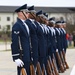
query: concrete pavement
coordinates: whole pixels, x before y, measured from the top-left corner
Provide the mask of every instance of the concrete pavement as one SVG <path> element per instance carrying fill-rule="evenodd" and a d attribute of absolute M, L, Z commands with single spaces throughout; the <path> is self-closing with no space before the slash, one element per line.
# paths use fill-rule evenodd
<path fill-rule="evenodd" d="M 0 54 L 0 75 L 17 75 L 16 72 L 16 64 L 12 61 L 11 52 L 12 51 L 1 51 Z"/>
<path fill-rule="evenodd" d="M 70 68 L 65 71 L 66 72 L 59 75 L 70 75 L 70 73 L 75 63 L 75 49 L 69 49 L 67 50 L 66 59 Z"/>
<path fill-rule="evenodd" d="M 11 51 L 0 51 L 0 75 L 17 75 L 16 70 L 16 65 L 12 60 Z M 68 49 L 67 52 L 66 58 L 68 63 L 70 67 L 70 69 L 67 69 L 64 73 L 60 73 L 60 75 L 70 75 L 70 73 L 74 64 L 75 64 L 75 49 Z"/>
<path fill-rule="evenodd" d="M 4 42 L 0 42 L 0 51 L 8 50 L 11 49 L 11 42 L 6 42 L 8 43 Z"/>

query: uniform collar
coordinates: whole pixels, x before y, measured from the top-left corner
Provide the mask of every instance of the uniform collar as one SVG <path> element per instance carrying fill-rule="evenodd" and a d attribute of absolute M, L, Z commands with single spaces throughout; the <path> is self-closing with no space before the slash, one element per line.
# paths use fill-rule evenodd
<path fill-rule="evenodd" d="M 22 19 L 20 20 L 24 23 L 26 21 Z"/>

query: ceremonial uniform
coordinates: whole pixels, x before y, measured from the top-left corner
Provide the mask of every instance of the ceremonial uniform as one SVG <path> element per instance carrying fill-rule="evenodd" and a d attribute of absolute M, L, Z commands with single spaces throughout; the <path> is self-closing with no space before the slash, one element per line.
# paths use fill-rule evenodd
<path fill-rule="evenodd" d="M 31 59 L 34 66 L 36 67 L 36 65 L 38 61 L 38 42 L 37 31 L 37 27 L 34 23 L 33 21 L 35 20 L 31 18 L 30 15 L 34 18 L 35 17 L 31 14 L 37 12 L 34 10 L 34 6 L 32 6 L 28 8 L 29 12 L 30 12 L 29 15 L 28 19 L 25 21 L 28 26 L 30 30 L 30 37 L 31 49 Z"/>
<path fill-rule="evenodd" d="M 61 41 L 60 34 L 61 34 L 58 28 L 55 28 L 56 34 L 56 47 L 60 53 L 61 49 L 61 45 L 60 47 L 61 44 L 60 39 Z"/>
<path fill-rule="evenodd" d="M 43 30 L 41 25 L 40 24 L 40 23 L 35 22 L 35 24 L 36 24 L 38 29 L 37 33 L 38 41 L 38 48 L 39 60 L 41 66 L 42 68 L 45 60 L 44 59 L 46 56 L 46 51 L 45 40 Z"/>
<path fill-rule="evenodd" d="M 22 59 L 22 61 L 24 62 L 24 66 L 26 69 L 27 73 L 30 73 L 29 72 L 30 57 L 30 47 L 29 34 L 28 34 L 25 26 L 23 22 L 19 19 L 17 19 L 17 21 L 14 25 L 12 29 L 12 42 L 11 46 L 13 59 L 14 61 L 19 58 L 20 58 L 20 49 L 19 40 L 21 43 L 23 53 L 22 51 L 23 54 Z M 18 75 L 20 75 L 20 70 L 18 70 Z M 20 67 L 17 68 L 20 69 Z M 28 75 L 29 75 L 30 74 L 28 74 Z"/>
<path fill-rule="evenodd" d="M 39 60 L 41 67 L 42 69 L 44 62 L 45 64 L 46 52 L 46 48 L 44 35 L 44 29 L 41 23 L 40 23 L 36 21 L 33 22 L 35 23 L 37 27 L 37 31 L 38 43 L 38 48 Z M 38 16 L 42 14 L 42 11 L 40 11 L 35 14 Z"/>
<path fill-rule="evenodd" d="M 51 49 L 50 54 L 52 58 L 54 53 L 54 55 L 55 55 L 57 47 L 56 49 L 56 34 L 55 30 L 53 26 L 52 26 L 50 28 L 49 26 L 50 35 L 50 39 L 51 47 L 50 47 Z M 49 20 L 54 26 L 55 22 L 54 18 L 50 18 Z"/>
<path fill-rule="evenodd" d="M 62 41 L 63 45 L 63 49 L 65 52 L 66 54 L 66 50 L 68 46 L 68 45 L 66 37 L 66 32 L 64 28 L 61 28 L 61 29 L 63 33 L 63 43 Z M 64 21 L 62 21 L 62 25 L 66 24 L 66 22 Z"/>
<path fill-rule="evenodd" d="M 31 45 L 31 55 L 32 59 L 31 59 L 35 67 L 38 61 L 38 43 L 37 30 L 37 26 L 32 23 L 32 19 L 28 19 L 25 21 L 28 26 L 30 30 L 30 39 L 31 43 L 30 41 Z"/>
<path fill-rule="evenodd" d="M 45 24 L 42 24 L 44 28 L 45 32 L 44 33 L 45 40 L 46 50 L 46 59 L 45 59 L 47 63 L 47 61 L 49 56 L 49 52 L 51 44 L 50 40 L 51 40 L 49 36 L 50 34 L 50 32 L 48 26 L 46 25 L 48 20 L 48 14 L 44 12 L 43 14 L 44 16 L 43 17 L 45 20 Z"/>
<path fill-rule="evenodd" d="M 17 69 L 18 73 L 17 71 L 18 74 L 16 75 L 20 75 L 21 73 L 21 67 L 24 67 L 26 69 L 27 75 L 30 75 L 30 68 L 29 70 L 30 62 L 30 43 L 29 38 L 30 36 L 28 27 L 24 21 L 23 19 L 19 18 L 17 18 L 17 22 L 13 25 L 12 30 L 12 41 L 11 48 L 12 52 L 13 62 L 14 60 L 17 65 Z M 27 12 L 27 4 L 24 5 L 15 10 L 15 12 L 18 12 L 16 13 L 21 12 L 18 14 L 22 14 L 23 10 Z M 22 55 L 20 52 L 22 49 Z"/>

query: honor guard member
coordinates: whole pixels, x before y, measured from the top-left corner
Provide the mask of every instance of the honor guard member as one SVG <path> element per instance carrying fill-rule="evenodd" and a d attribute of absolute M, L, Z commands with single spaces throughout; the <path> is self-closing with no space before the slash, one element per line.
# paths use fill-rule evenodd
<path fill-rule="evenodd" d="M 44 28 L 45 31 L 44 32 L 45 41 L 46 51 L 46 61 L 48 57 L 48 45 L 49 37 L 48 39 L 49 31 L 49 30 L 47 26 L 48 20 L 48 14 L 47 13 L 43 13 L 44 17 L 43 15 L 44 23 L 45 24 L 42 24 Z"/>
<path fill-rule="evenodd" d="M 50 23 L 51 23 L 50 30 L 51 34 L 50 35 L 51 41 L 50 39 L 51 43 L 51 54 L 50 54 L 53 59 L 53 53 L 55 56 L 56 50 L 56 33 L 54 27 L 55 29 L 55 18 L 53 17 L 49 19 Z"/>
<path fill-rule="evenodd" d="M 63 33 L 62 26 L 62 22 L 60 21 L 59 29 L 60 33 L 60 38 L 61 44 L 60 42 L 61 49 L 61 53 L 63 49 Z"/>
<path fill-rule="evenodd" d="M 66 32 L 64 28 L 66 27 L 66 21 L 62 21 L 62 26 L 61 30 L 63 31 L 63 42 L 62 40 L 63 44 L 63 49 L 65 52 L 66 54 L 66 50 L 68 46 L 66 36 Z"/>
<path fill-rule="evenodd" d="M 27 4 L 26 4 L 22 6 L 15 10 L 15 11 L 17 14 L 18 15 L 17 22 L 13 25 L 12 30 L 12 45 L 11 43 L 12 56 L 14 61 L 17 65 L 17 69 L 18 73 L 17 75 L 20 75 L 21 69 L 21 67 L 24 67 L 26 69 L 27 75 L 30 75 L 30 69 L 29 71 L 30 61 L 30 47 L 29 34 L 29 29 L 25 22 L 23 21 L 25 21 L 27 16 L 28 16 Z M 22 54 L 20 54 L 20 50 L 22 50 Z M 20 57 L 21 55 L 21 59 Z"/>
<path fill-rule="evenodd" d="M 42 26 L 42 21 L 40 17 L 43 16 L 42 10 L 41 10 L 37 12 L 36 15 L 36 21 L 34 22 L 36 25 L 38 29 L 37 30 L 38 43 L 38 48 L 39 60 L 41 67 L 42 69 L 43 67 L 43 66 L 46 56 L 46 50 L 45 41 L 44 34 L 44 30 Z"/>
<path fill-rule="evenodd" d="M 62 62 L 60 63 L 62 66 L 63 70 L 60 67 L 61 67 L 59 64 L 58 64 L 58 69 L 59 69 L 59 71 L 64 72 L 65 71 L 65 66 L 64 66 L 63 58 L 62 58 L 62 40 L 63 40 L 63 37 L 62 37 L 62 31 L 61 31 L 61 21 L 58 21 L 56 23 L 55 31 L 56 31 L 56 45 L 57 45 L 57 48 L 59 53 L 60 61 Z M 59 60 L 58 60 L 59 61 Z M 58 62 L 57 62 L 58 63 Z"/>
<path fill-rule="evenodd" d="M 61 21 L 61 25 L 62 37 L 62 54 L 63 58 L 64 62 L 63 60 L 65 68 L 65 69 L 69 69 L 69 67 L 66 61 L 66 57 L 65 57 L 67 46 L 68 48 L 66 36 L 66 32 L 64 28 L 66 25 L 66 21 Z"/>
<path fill-rule="evenodd" d="M 59 25 L 60 37 L 60 55 L 61 53 L 62 52 L 64 47 L 63 46 L 63 36 L 64 34 L 62 28 L 62 22 L 61 21 L 57 21 Z"/>
<path fill-rule="evenodd" d="M 34 22 L 34 21 L 36 17 L 35 18 L 36 14 L 36 11 L 34 10 L 34 6 L 32 6 L 28 8 L 29 12 L 28 15 L 28 19 L 25 21 L 28 26 L 30 31 L 30 35 L 31 47 L 31 58 L 32 62 L 34 65 L 35 68 L 38 61 L 38 42 L 37 31 L 37 27 Z"/>
<path fill-rule="evenodd" d="M 53 27 L 54 20 L 55 19 L 51 18 L 49 20 L 50 23 L 48 27 L 49 29 L 49 48 L 48 52 L 49 50 L 49 54 L 52 58 L 53 54 L 53 50 L 54 51 L 52 42 L 53 40 L 52 41 L 53 31 L 51 27 Z"/>
<path fill-rule="evenodd" d="M 59 29 L 61 24 L 61 21 L 58 21 L 57 20 L 55 29 L 56 33 L 56 42 L 57 48 L 60 54 L 61 48 L 61 33 Z"/>
<path fill-rule="evenodd" d="M 62 27 L 63 26 L 61 20 L 60 23 L 61 23 L 59 27 L 61 28 L 59 28 L 60 34 L 60 44 L 61 50 L 60 51 L 60 55 L 64 68 L 64 70 L 68 69 L 69 67 L 64 57 L 65 57 L 65 50 L 64 49 L 67 41 L 65 40 L 64 39 L 64 35 L 66 40 L 66 33 L 65 35 Z"/>
<path fill-rule="evenodd" d="M 55 22 L 59 25 L 59 28 L 58 28 L 60 32 L 60 39 L 59 38 L 58 43 L 60 41 L 60 50 L 59 48 L 60 54 L 62 52 L 63 48 L 63 35 L 62 26 L 62 22 L 60 21 Z"/>

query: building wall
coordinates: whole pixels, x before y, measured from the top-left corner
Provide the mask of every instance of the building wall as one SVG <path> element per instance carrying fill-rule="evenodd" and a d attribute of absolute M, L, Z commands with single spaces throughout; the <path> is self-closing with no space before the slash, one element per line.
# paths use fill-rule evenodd
<path fill-rule="evenodd" d="M 11 29 L 14 21 L 15 23 L 17 15 L 18 14 L 8 13 L 0 13 L 0 30 L 2 30 L 6 25 L 10 25 L 10 31 Z M 11 18 L 10 19 L 8 22 L 7 17 Z"/>
<path fill-rule="evenodd" d="M 3 28 L 4 27 L 7 25 L 10 25 L 10 32 L 12 29 L 12 27 L 15 22 L 16 22 L 17 18 L 17 14 L 15 13 L 0 13 L 0 32 Z M 75 13 L 48 13 L 50 19 L 50 17 L 55 17 L 57 19 L 55 20 L 60 20 L 61 17 L 65 20 L 70 24 L 74 25 L 75 23 Z M 7 21 L 7 17 L 10 17 L 10 21 Z"/>
<path fill-rule="evenodd" d="M 62 16 L 64 20 L 66 20 L 65 13 L 48 13 L 49 15 L 49 17 L 55 17 L 57 19 L 55 20 L 60 20 L 60 19 Z"/>
<path fill-rule="evenodd" d="M 49 15 L 49 19 L 51 17 L 55 17 L 56 19 L 57 20 L 61 20 L 59 19 L 63 18 L 63 20 L 67 21 L 67 23 L 71 25 L 75 25 L 75 13 L 48 13 Z"/>

